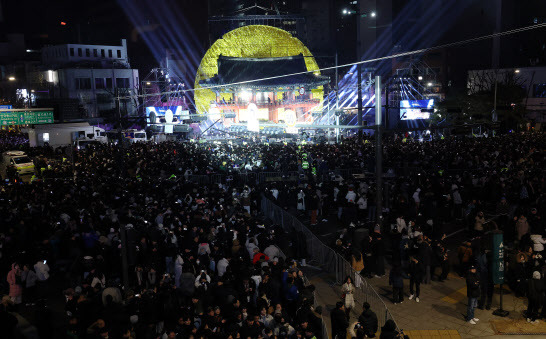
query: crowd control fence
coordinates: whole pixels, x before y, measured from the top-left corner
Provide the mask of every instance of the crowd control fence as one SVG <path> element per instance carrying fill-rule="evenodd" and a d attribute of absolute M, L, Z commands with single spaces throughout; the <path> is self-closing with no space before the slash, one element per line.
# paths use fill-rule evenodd
<path fill-rule="evenodd" d="M 292 232 L 294 231 L 303 233 L 303 238 L 306 239 L 307 257 L 309 263 L 334 276 L 337 284 L 342 285 L 346 278 L 350 276 L 355 285 L 355 301 L 357 309 L 361 309 L 363 302 L 368 302 L 373 310 L 377 315 L 380 328 L 387 320 L 391 319 L 396 322 L 380 295 L 376 291 L 361 274 L 353 269 L 351 263 L 346 260 L 343 256 L 326 245 L 311 231 L 294 216 L 280 207 L 264 196 L 262 196 L 261 203 L 261 210 L 265 217 L 271 220 L 282 227 L 287 232 Z"/>

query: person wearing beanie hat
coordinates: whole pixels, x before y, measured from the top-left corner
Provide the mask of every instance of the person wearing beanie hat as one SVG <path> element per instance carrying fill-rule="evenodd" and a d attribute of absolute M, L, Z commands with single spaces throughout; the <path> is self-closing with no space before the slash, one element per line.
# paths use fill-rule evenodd
<path fill-rule="evenodd" d="M 527 320 L 529 322 L 536 323 L 540 322 L 537 319 L 539 310 L 543 304 L 542 297 L 545 289 L 544 287 L 544 283 L 541 279 L 541 273 L 538 271 L 534 271 L 532 275 L 532 279 L 529 279 L 528 286 L 528 308 L 526 312 Z"/>

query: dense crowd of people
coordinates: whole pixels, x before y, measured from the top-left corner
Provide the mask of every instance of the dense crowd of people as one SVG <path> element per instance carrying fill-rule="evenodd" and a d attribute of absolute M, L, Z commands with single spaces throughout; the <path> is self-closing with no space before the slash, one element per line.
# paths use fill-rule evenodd
<path fill-rule="evenodd" d="M 385 140 L 383 152 L 387 177 L 383 208 L 378 212 L 373 178 L 338 175 L 349 168 L 363 175 L 374 169 L 373 142 L 347 139 L 341 144 L 286 145 L 254 142 L 133 144 L 124 148 L 106 144 L 68 154 L 68 149 L 31 148 L 17 135 L 1 134 L 3 150 L 24 149 L 34 160 L 39 173 L 31 183 L 2 185 L 0 196 L 0 213 L 4 221 L 0 228 L 1 271 L 7 276 L 3 288 L 10 298 L 3 298 L 2 316 L 6 323 L 14 324 L 6 309 L 37 306 L 37 327 L 44 338 L 60 335 L 47 318 L 43 301 L 64 294 L 66 319 L 61 334 L 71 338 L 242 337 L 260 338 L 287 337 L 319 338 L 323 333 L 320 318 L 313 309 L 313 287 L 306 284 L 296 260 L 305 259 L 305 238 L 277 227 L 264 227 L 259 215 L 261 192 L 284 208 L 294 208 L 309 217 L 311 227 L 328 218 L 335 218 L 345 229 L 332 245 L 365 277 L 385 276 L 387 251 L 391 260 L 390 283 L 393 287 L 393 303 L 405 300 L 405 278 L 409 278 L 409 300 L 420 301 L 420 285 L 445 280 L 450 269 L 444 231 L 447 224 L 466 226 L 474 239 L 459 249 L 460 273 L 465 276 L 471 267 L 476 267 L 481 297 L 478 307 L 491 307 L 491 296 L 489 248 L 480 241 L 489 230 L 502 229 L 510 252 L 507 260 L 508 282 L 513 290 L 532 299 L 527 313 L 530 321 L 536 320 L 544 300 L 544 263 L 542 256 L 545 232 L 542 216 L 545 207 L 544 154 L 545 134 L 514 134 L 483 139 L 449 138 L 429 142 Z M 221 174 L 226 178 L 235 173 L 299 172 L 296 181 L 266 182 L 223 180 L 216 184 L 197 185 L 191 180 L 194 175 Z M 355 307 L 350 284 L 345 287 L 345 300 L 335 308 L 344 314 L 347 323 L 343 330 L 361 337 L 378 325 L 350 324 L 345 310 Z M 123 288 L 122 250 L 126 250 L 130 285 Z M 380 332 L 397 334 L 389 321 Z M 380 215 L 384 221 L 382 227 L 374 223 Z M 121 248 L 122 234 L 127 242 L 126 248 Z M 369 307 L 363 311 L 371 318 Z M 363 226 L 367 233 L 356 232 Z"/>
<path fill-rule="evenodd" d="M 73 178 L 65 180 L 36 180 L 30 183 L 4 185 L 0 194 L 0 213 L 3 219 L 1 234 L 1 269 L 5 277 L 3 289 L 10 298 L 4 298 L 1 316 L 11 325 L 4 330 L 10 334 L 15 323 L 6 310 L 23 310 L 36 304 L 36 325 L 41 338 L 65 337 L 74 338 L 245 338 L 322 337 L 322 319 L 313 309 L 313 286 L 308 286 L 296 261 L 286 257 L 279 248 L 290 249 L 293 237 L 277 227 L 266 227 L 258 217 L 259 193 L 254 187 L 215 185 L 200 186 L 184 180 L 185 170 L 201 171 L 206 163 L 204 151 L 191 144 L 163 143 L 159 144 L 136 144 L 126 149 L 105 145 L 78 152 L 75 158 Z M 44 305 L 47 299 L 57 299 L 65 294 L 65 323 L 57 329 Z M 128 273 L 128 285 L 123 288 L 121 232 L 125 232 Z M 121 154 L 125 164 L 115 162 Z"/>

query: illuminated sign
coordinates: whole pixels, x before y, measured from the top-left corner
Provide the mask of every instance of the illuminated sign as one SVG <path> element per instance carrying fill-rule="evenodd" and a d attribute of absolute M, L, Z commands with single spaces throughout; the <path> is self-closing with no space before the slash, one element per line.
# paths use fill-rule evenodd
<path fill-rule="evenodd" d="M 44 124 L 53 123 L 54 118 L 53 111 L 49 110 L 42 111 L 0 111 L 0 125 L 4 126 L 11 125 L 17 125 L 40 124 Z"/>
<path fill-rule="evenodd" d="M 178 124 L 182 124 L 184 120 L 190 119 L 188 110 L 183 110 L 181 106 L 161 106 L 157 107 L 146 107 L 146 113 L 147 123 L 152 124 L 165 124 L 169 125 Z"/>
<path fill-rule="evenodd" d="M 404 100 L 400 101 L 400 119 L 403 120 L 430 119 L 430 112 L 423 112 L 422 109 L 426 109 L 429 110 L 433 109 L 434 105 L 434 99 L 427 100 Z"/>

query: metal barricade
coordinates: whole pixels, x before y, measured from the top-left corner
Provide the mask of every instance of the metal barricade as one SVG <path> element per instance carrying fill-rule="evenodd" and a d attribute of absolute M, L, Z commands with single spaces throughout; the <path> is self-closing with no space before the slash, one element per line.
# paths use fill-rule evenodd
<path fill-rule="evenodd" d="M 276 205 L 270 200 L 262 195 L 261 204 L 261 210 L 265 217 L 282 226 L 286 232 L 298 231 L 304 234 L 306 240 L 307 250 L 307 257 L 314 265 L 331 274 L 335 275 L 337 284 L 342 284 L 348 275 L 355 284 L 356 289 L 355 294 L 355 298 L 359 303 L 368 302 L 377 315 L 380 326 L 390 319 L 395 321 L 382 298 L 368 282 L 357 272 L 352 267 L 351 263 L 341 255 L 326 245 L 293 215 Z"/>

